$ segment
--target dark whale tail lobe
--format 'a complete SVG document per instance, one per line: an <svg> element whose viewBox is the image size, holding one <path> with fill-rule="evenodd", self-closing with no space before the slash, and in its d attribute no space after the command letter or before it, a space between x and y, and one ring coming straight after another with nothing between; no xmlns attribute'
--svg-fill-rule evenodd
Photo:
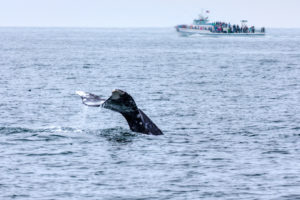
<svg viewBox="0 0 300 200"><path fill-rule="evenodd" d="M157 135L163 135L162 131L155 125L152 121L143 111L139 109L139 112L141 116L142 120L142 122L146 128L146 129L148 132L148 134Z"/></svg>
<svg viewBox="0 0 300 200"><path fill-rule="evenodd" d="M101 106L104 108L112 110L118 112L123 115L132 131L146 134L159 135L163 135L162 131L158 128L144 112L138 108L133 98L127 93L121 90L117 89L113 91L111 97L106 100L98 96L93 94L80 91L75 92L82 98L83 104L90 106L97 107Z"/></svg>

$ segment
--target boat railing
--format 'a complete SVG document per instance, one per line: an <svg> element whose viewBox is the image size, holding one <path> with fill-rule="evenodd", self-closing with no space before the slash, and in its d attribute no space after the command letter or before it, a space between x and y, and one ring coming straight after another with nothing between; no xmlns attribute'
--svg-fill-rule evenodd
<svg viewBox="0 0 300 200"><path fill-rule="evenodd" d="M192 25L177 25L176 28L177 31L180 31L180 29L187 29L203 31L205 32L205 31L213 33L235 34L260 34L265 33L265 29L264 27L258 28L253 26L249 27L245 26L240 27L238 26L224 26L226 27L215 25L209 25L207 24L206 26Z"/></svg>

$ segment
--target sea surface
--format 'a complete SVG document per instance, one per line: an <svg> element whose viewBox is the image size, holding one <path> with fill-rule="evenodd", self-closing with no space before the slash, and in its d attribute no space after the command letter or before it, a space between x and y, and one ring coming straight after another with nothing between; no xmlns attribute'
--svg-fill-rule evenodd
<svg viewBox="0 0 300 200"><path fill-rule="evenodd" d="M137 28L121 29L83 28L0 28L0 199L71 200L121 199L158 200L195 200L199 199L244 200L262 199L291 200L300 199L300 29L267 29L266 37L179 37L173 28ZM108 97L115 88L124 90L133 96L137 104L163 132L162 136L147 135L131 132L124 118L118 113L101 108L85 107L74 91L81 90Z"/></svg>

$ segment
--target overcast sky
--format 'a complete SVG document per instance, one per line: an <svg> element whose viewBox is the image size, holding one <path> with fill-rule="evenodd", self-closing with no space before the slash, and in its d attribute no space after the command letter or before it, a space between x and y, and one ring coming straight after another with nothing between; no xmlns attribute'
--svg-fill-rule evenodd
<svg viewBox="0 0 300 200"><path fill-rule="evenodd" d="M179 24L189 24L203 10L210 10L210 19L234 23L238 23L242 19L246 19L252 25L269 27L300 28L300 0L0 0L0 26L29 26L82 27L170 27Z"/></svg>

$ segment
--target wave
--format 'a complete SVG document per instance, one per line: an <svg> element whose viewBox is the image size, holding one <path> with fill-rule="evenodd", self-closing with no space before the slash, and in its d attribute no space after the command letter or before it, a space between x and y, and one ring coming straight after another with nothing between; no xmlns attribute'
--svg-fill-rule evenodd
<svg viewBox="0 0 300 200"><path fill-rule="evenodd" d="M0 127L0 134L5 134L9 135L10 134L27 133L42 133L46 132L50 133L61 132L80 132L83 130L67 127L59 127L41 128L33 129L21 127Z"/></svg>
<svg viewBox="0 0 300 200"><path fill-rule="evenodd" d="M53 127L33 129L21 127L0 127L0 136L2 135L11 136L10 140L17 141L25 142L40 141L49 141L62 139L69 138L77 138L84 137L84 135L89 135L97 137L102 137L111 142L126 143L131 142L134 137L139 135L127 129L121 127L102 129L91 130L89 129L80 129L69 127Z"/></svg>

